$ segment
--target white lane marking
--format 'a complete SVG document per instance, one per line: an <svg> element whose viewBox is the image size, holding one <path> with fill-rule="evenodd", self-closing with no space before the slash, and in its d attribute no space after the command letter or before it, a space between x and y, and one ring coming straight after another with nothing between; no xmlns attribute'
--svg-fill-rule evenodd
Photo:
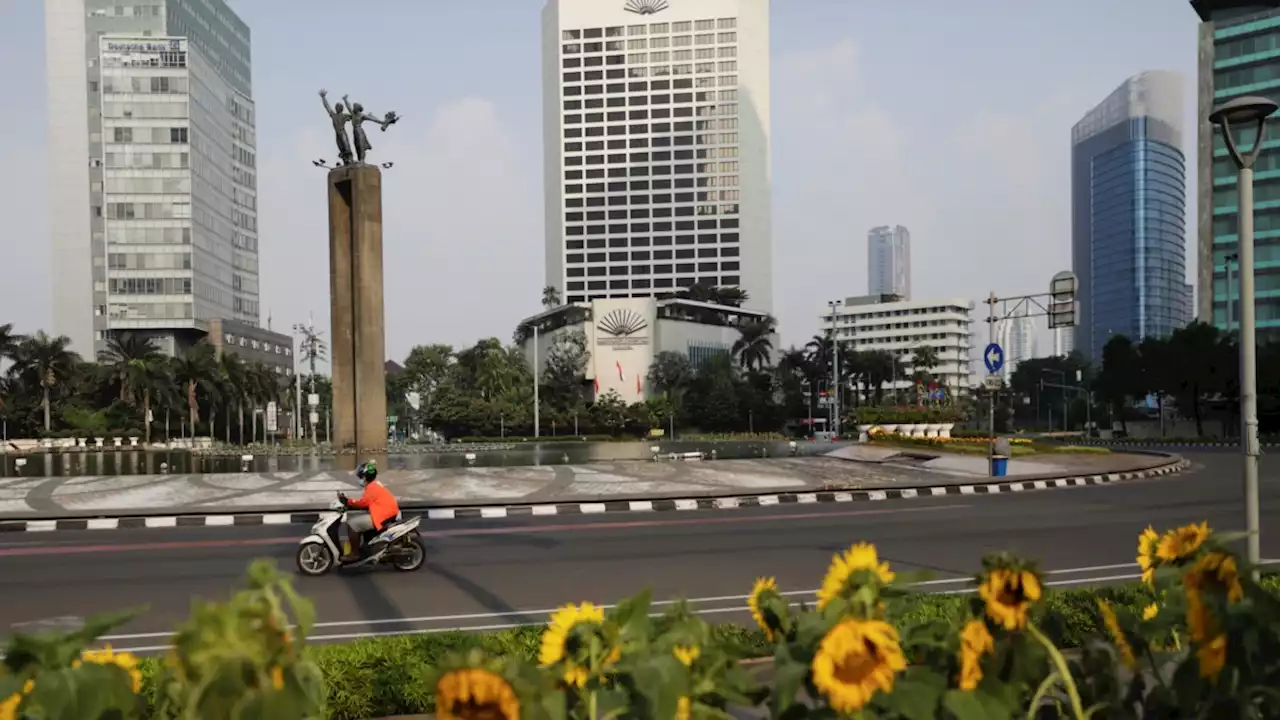
<svg viewBox="0 0 1280 720"><path fill-rule="evenodd" d="M532 516L552 516L558 514L558 509L556 505L534 505L532 508Z"/></svg>
<svg viewBox="0 0 1280 720"><path fill-rule="evenodd" d="M230 526L234 525L235 517L234 515L214 515L205 517L205 524L207 527L222 526Z"/></svg>
<svg viewBox="0 0 1280 720"><path fill-rule="evenodd" d="M653 511L653 503L650 501L644 500L646 501L630 501L628 507L631 512L642 512Z"/></svg>
<svg viewBox="0 0 1280 720"><path fill-rule="evenodd" d="M606 512L606 505L603 503L582 503L580 506L580 510L582 514L598 514Z"/></svg>
<svg viewBox="0 0 1280 720"><path fill-rule="evenodd" d="M287 525L292 524L292 514L282 513L277 514L263 514L262 519L264 525Z"/></svg>
<svg viewBox="0 0 1280 720"><path fill-rule="evenodd" d="M538 608L499 612L473 613L405 618L318 622L314 624L315 628L332 628L405 624L418 624L528 616L543 616L553 614L559 608ZM1131 568L1137 567L1134 563L1118 564L1059 569L1043 572L1045 576L1068 575ZM1116 579L1138 578L1140 574L1082 578L1044 582L1045 586L1079 584ZM723 595L685 599L689 604L701 604L745 601L750 595ZM172 636L171 632L110 635L100 638L105 641L146 639ZM921 581L911 586L926 587L973 582L971 577L957 577ZM816 595L817 589L785 591L779 594L785 597ZM654 606L672 605L680 600L656 600L650 603ZM971 589L963 588L956 590L944 590L939 594L970 593ZM615 608L616 604L598 605L605 609ZM1280 561L1262 561L1269 564ZM522 625L517 623L510 627Z"/></svg>
<svg viewBox="0 0 1280 720"><path fill-rule="evenodd" d="M88 520L86 524L86 530L112 529L117 529L119 521L114 518L94 518Z"/></svg>
<svg viewBox="0 0 1280 720"><path fill-rule="evenodd" d="M692 499L675 500L675 509L681 511L698 510L698 504L696 500Z"/></svg>
<svg viewBox="0 0 1280 720"><path fill-rule="evenodd" d="M480 507L480 518L505 518L507 515L507 511L505 507Z"/></svg>
<svg viewBox="0 0 1280 720"><path fill-rule="evenodd" d="M887 500L889 495L883 490L872 490L868 491L868 500L877 501Z"/></svg>
<svg viewBox="0 0 1280 720"><path fill-rule="evenodd" d="M147 528L172 528L177 526L177 517L148 517L144 519L144 526Z"/></svg>

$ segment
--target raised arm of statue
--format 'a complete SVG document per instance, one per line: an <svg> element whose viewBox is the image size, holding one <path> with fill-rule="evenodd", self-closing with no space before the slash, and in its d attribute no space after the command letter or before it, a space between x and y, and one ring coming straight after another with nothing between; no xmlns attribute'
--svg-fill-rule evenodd
<svg viewBox="0 0 1280 720"><path fill-rule="evenodd" d="M328 114L332 117L335 113L332 107L327 98L327 91L322 89L318 92L321 98L324 106Z"/></svg>

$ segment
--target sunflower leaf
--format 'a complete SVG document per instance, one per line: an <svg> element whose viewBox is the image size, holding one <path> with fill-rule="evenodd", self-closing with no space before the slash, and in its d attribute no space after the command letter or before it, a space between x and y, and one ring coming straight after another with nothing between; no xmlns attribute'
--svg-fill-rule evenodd
<svg viewBox="0 0 1280 720"><path fill-rule="evenodd" d="M959 720L1007 720L1013 717L1013 710L1000 699L985 693L980 690L969 692L953 689L947 691L943 699L943 707Z"/></svg>
<svg viewBox="0 0 1280 720"><path fill-rule="evenodd" d="M888 694L877 694L876 705L888 710L909 720L932 720L938 716L938 705L946 690L947 680L928 667L910 667L895 682L893 692Z"/></svg>

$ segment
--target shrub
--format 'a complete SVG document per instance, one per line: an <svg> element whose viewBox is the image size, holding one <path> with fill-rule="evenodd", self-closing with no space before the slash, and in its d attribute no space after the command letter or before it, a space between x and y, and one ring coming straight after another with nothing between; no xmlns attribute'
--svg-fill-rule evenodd
<svg viewBox="0 0 1280 720"><path fill-rule="evenodd" d="M771 578L758 579L747 600L756 627L711 626L679 602L655 618L647 592L605 610L587 603L559 608L545 628L528 627L487 634L451 633L375 638L344 645L304 647L311 610L266 563L250 568L249 587L225 604L198 604L164 661L85 649L128 615L95 620L78 632L10 639L0 676L0 717L51 720L126 718L364 718L434 711L437 718L722 718L731 706L760 706L773 718L997 718L1278 717L1280 677L1280 582L1270 576L1260 581L1226 546L1237 537L1218 537L1203 524L1139 535L1140 584L1060 592L1045 589L1036 564L1008 554L986 556L976 577L977 595L919 595L909 588L919 577L895 573L870 544L855 544L833 558L813 607L792 607ZM769 658L773 674L764 682L742 664L751 658Z"/></svg>

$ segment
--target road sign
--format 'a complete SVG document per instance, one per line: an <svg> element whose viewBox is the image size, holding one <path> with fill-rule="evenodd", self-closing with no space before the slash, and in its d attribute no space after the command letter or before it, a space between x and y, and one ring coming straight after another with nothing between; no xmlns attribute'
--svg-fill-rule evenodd
<svg viewBox="0 0 1280 720"><path fill-rule="evenodd" d="M273 401L268 403L265 414L266 432L270 434L275 434L278 430L278 405Z"/></svg>
<svg viewBox="0 0 1280 720"><path fill-rule="evenodd" d="M987 375L984 381L984 385L987 390L994 391L1001 389L1003 386L1003 379L999 374Z"/></svg>
<svg viewBox="0 0 1280 720"><path fill-rule="evenodd" d="M993 342L988 345L985 349L983 355L984 362L988 372L994 374L999 372L1004 365L1004 354L1000 345Z"/></svg>

